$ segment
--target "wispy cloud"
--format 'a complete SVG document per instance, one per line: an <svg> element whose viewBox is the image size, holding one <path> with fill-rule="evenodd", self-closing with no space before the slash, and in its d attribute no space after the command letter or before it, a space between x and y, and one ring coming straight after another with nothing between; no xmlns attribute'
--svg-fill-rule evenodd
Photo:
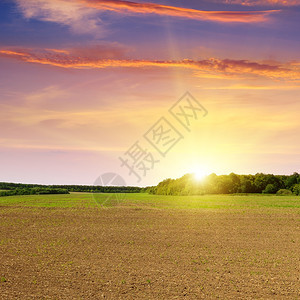
<svg viewBox="0 0 300 300"><path fill-rule="evenodd" d="M87 7L92 7L101 10L107 10L119 13L151 14L156 14L166 16L186 18L197 20L207 20L223 22L257 22L264 21L268 15L275 12L274 10L268 11L205 11L181 7L170 6L153 3L139 3L130 1L116 0L107 1L99 0L81 0L82 3L86 3Z"/></svg>
<svg viewBox="0 0 300 300"><path fill-rule="evenodd" d="M153 3L141 3L129 1L117 0L104 1L99 0L15 0L24 16L29 19L32 18L44 21L54 22L60 24L68 26L76 33L82 34L89 33L93 33L97 35L102 35L106 31L105 27L100 18L101 13L109 11L115 13L125 15L156 15L173 17L197 20L205 20L217 22L241 22L245 23L260 22L267 20L270 14L277 12L276 10L260 11L206 11L180 7L164 5Z"/></svg>
<svg viewBox="0 0 300 300"><path fill-rule="evenodd" d="M268 5L275 6L299 6L300 4L300 0L216 0L213 2L219 2L229 4L237 4L247 6L264 6Z"/></svg>
<svg viewBox="0 0 300 300"><path fill-rule="evenodd" d="M92 33L98 36L104 34L105 30L102 23L97 11L91 7L89 7L84 3L80 1L58 0L15 0L20 10L26 18L31 19L31 18L61 24L70 27L73 32L81 34Z"/></svg>
<svg viewBox="0 0 300 300"><path fill-rule="evenodd" d="M97 51L88 56L88 49L84 50L84 56L82 53L83 49L55 50L38 50L32 49L26 50L6 49L0 50L0 55L9 58L20 60L26 62L54 66L61 68L82 69L126 68L135 68L139 69L146 68L179 68L192 70L194 75L198 77L208 78L245 77L259 76L276 80L282 79L299 81L300 77L300 70L299 65L295 62L290 63L268 62L264 62L244 60L224 59L213 58L201 60L193 60L189 59L177 60L153 60L127 59L123 57L117 58L118 51L114 48L110 50L107 46L102 52L100 45Z"/></svg>

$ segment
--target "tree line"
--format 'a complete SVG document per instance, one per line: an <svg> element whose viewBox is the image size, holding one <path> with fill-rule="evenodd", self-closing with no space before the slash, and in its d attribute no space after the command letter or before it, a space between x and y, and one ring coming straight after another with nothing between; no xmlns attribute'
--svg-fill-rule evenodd
<svg viewBox="0 0 300 300"><path fill-rule="evenodd" d="M146 189L138 187L122 186L99 186L77 185L46 185L32 184L12 183L0 182L0 196L21 195L47 194L66 194L72 192L79 192L102 193L137 193L144 192Z"/></svg>
<svg viewBox="0 0 300 300"><path fill-rule="evenodd" d="M296 172L291 175L278 175L258 173L254 175L239 175L232 173L228 175L217 175L213 173L201 181L196 181L193 174L187 174L177 179L167 179L161 182L156 186L147 188L147 193L162 195L191 195L214 194L226 194L249 193L277 194L280 195L300 195L300 175Z"/></svg>
<svg viewBox="0 0 300 300"><path fill-rule="evenodd" d="M36 195L55 194L69 194L69 193L66 189L58 188L53 188L35 187L19 187L17 188L8 190L0 191L0 197L6 196L25 195Z"/></svg>

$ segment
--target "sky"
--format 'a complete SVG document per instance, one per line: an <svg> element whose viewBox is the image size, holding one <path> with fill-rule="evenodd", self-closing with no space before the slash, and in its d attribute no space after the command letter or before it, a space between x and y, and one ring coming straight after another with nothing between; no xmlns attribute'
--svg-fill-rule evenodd
<svg viewBox="0 0 300 300"><path fill-rule="evenodd" d="M177 178L187 173L215 174L254 174L259 172L279 174L290 174L300 169L300 117L300 0L184 0L129 1L115 0L1 0L0 8L0 181L49 184L93 184L99 176L108 173L119 174L128 185L149 186L168 178Z"/></svg>

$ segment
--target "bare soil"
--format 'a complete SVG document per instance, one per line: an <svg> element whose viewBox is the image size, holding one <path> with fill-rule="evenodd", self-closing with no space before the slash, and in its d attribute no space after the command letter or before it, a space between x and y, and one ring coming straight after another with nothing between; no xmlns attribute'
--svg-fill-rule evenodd
<svg viewBox="0 0 300 300"><path fill-rule="evenodd" d="M192 210L179 210L130 207L116 207L102 210L90 208L52 208L0 207L0 299L219 299L300 299L300 215L291 209L279 210L214 210L210 209Z"/></svg>

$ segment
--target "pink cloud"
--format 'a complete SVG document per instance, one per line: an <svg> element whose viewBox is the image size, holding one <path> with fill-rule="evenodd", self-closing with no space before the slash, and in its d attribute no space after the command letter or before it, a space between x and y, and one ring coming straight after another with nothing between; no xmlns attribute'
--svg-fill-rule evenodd
<svg viewBox="0 0 300 300"><path fill-rule="evenodd" d="M85 3L87 7L90 7L105 11L106 10L121 13L148 14L155 14L159 15L176 17L192 19L197 20L206 20L222 22L258 22L265 21L268 16L276 11L272 10L268 11L206 11L174 6L162 5L154 3L139 3L130 1L118 0L105 1L101 0L80 0L81 3Z"/></svg>
<svg viewBox="0 0 300 300"><path fill-rule="evenodd" d="M294 62L285 64L273 62L264 62L244 60L224 59L213 58L201 60L184 59L182 60L151 60L129 59L125 58L123 50L117 47L105 45L103 48L101 45L90 48L79 48L63 50L59 49L41 49L18 50L6 49L0 50L0 55L4 57L16 59L25 62L53 66L61 68L82 69L128 68L138 69L153 68L175 68L188 69L194 71L195 76L207 78L222 78L238 76L248 77L251 76L260 76L273 79L299 80L300 76L300 71L299 64Z"/></svg>

